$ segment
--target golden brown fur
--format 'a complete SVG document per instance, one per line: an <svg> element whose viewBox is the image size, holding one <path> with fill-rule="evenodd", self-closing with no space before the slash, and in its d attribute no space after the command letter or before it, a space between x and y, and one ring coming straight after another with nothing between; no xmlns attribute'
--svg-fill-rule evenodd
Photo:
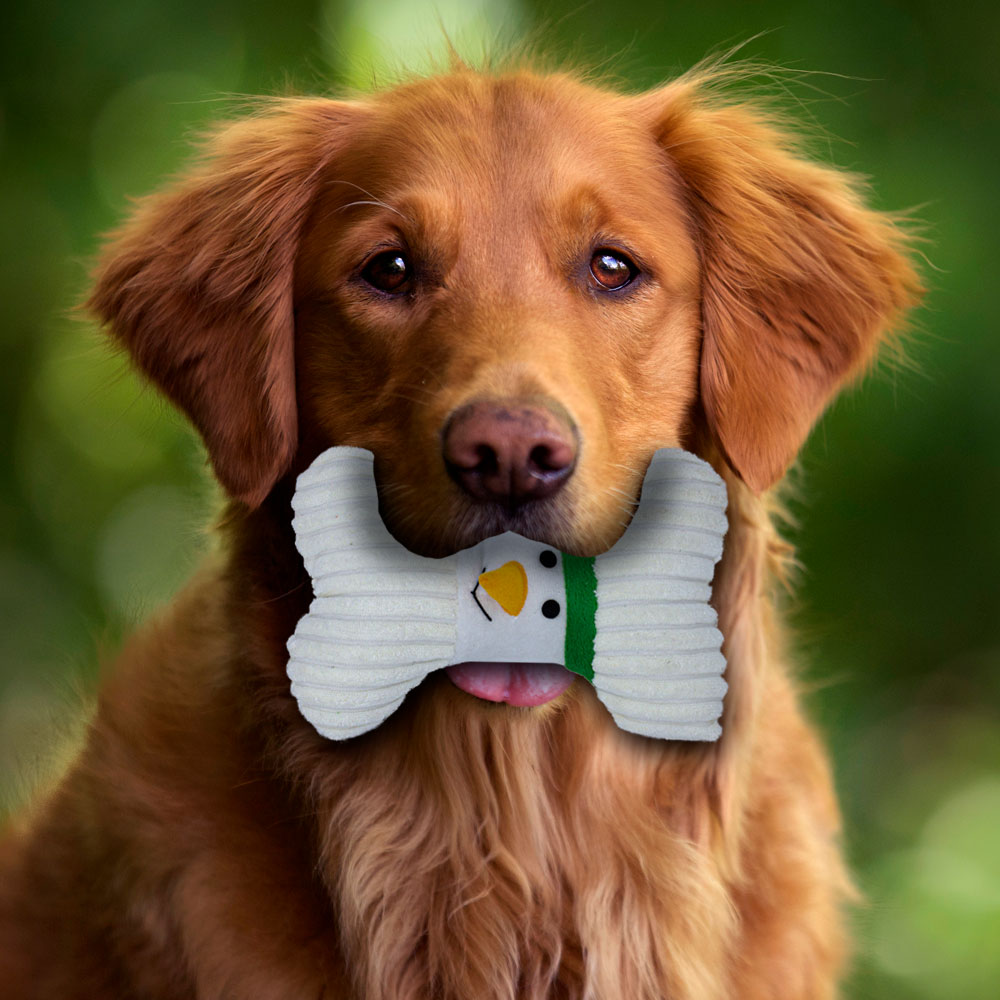
<svg viewBox="0 0 1000 1000"><path fill-rule="evenodd" d="M0 979L10 997L497 998L821 1000L832 996L846 949L839 910L851 892L837 846L838 818L824 753L799 711L769 593L784 552L761 494L780 477L833 392L864 366L918 288L893 221L862 206L850 178L804 160L787 134L753 106L714 99L698 73L634 98L561 77L514 71L493 76L461 69L357 101L285 100L218 133L198 169L142 206L108 246L91 305L142 369L200 428L219 479L234 498L222 523L223 551L162 616L133 638L106 679L86 749L58 789L0 843ZM679 444L709 459L728 482L730 529L713 588L729 669L722 737L715 745L646 740L619 731L584 681L540 709L482 703L433 674L380 729L342 744L322 740L300 716L287 688L284 643L311 596L288 526L293 476L332 442L374 449L385 519L413 550L440 555L507 526L581 554L602 551L620 535L653 450ZM472 398L554 399L575 420L582 444L577 471L559 497L505 520L470 503L444 472L439 431L449 414ZM356 281L365 254L401 238L421 265L421 286L404 301L374 297ZM579 262L605 242L626 243L648 277L615 301L589 291Z"/></svg>

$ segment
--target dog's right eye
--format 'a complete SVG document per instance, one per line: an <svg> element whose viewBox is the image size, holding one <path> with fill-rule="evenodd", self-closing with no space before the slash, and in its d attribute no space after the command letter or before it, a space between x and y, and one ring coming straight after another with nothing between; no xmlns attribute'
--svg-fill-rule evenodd
<svg viewBox="0 0 1000 1000"><path fill-rule="evenodd" d="M609 291L616 291L627 286L635 279L639 272L638 268L629 257L620 251L609 248L600 248L594 252L590 262L590 273L597 287L602 290Z"/></svg>
<svg viewBox="0 0 1000 1000"><path fill-rule="evenodd" d="M389 250L377 254L366 263L361 272L362 279L377 290L390 294L397 294L405 291L411 276L411 269L405 254L398 250Z"/></svg>

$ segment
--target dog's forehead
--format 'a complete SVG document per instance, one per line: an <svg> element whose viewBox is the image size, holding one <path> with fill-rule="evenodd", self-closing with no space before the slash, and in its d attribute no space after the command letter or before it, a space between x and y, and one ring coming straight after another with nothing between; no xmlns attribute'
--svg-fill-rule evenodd
<svg viewBox="0 0 1000 1000"><path fill-rule="evenodd" d="M644 198L662 191L663 159L654 140L633 112L631 99L557 75L514 74L495 78L470 72L422 80L378 96L365 143L382 168L375 173L386 184L403 190L421 175L452 181L464 191L484 191L484 197L494 198L498 187L510 198L536 191L552 191L554 179L563 189L575 181L595 187L613 187L618 195L629 190ZM470 174L475 176L477 185L461 184Z"/></svg>

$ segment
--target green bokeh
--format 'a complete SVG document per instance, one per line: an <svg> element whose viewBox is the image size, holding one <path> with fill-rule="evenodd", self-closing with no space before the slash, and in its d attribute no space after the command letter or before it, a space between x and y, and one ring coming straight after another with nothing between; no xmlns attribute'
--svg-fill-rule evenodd
<svg viewBox="0 0 1000 1000"><path fill-rule="evenodd" d="M910 350L914 367L886 371L838 403L814 433L797 472L793 535L805 567L794 612L810 708L832 743L846 819L848 850L869 903L857 915L859 953L848 995L921 1000L993 1000L1000 984L1000 641L996 568L1000 563L1000 418L998 310L991 280L997 261L1000 202L995 193L1000 138L1000 8L996 4L835 0L823 4L637 1L617 9L601 3L441 0L440 22L473 57L494 39L535 31L548 50L603 67L632 86L652 85L717 49L750 39L743 54L807 74L791 85L802 114L831 136L822 155L872 177L872 198L883 209L915 207L926 225L929 297ZM149 393L70 311L83 292L98 235L121 219L130 198L148 190L182 164L189 137L239 94L358 86L441 51L439 19L432 5L301 0L272 4L76 0L73 4L16 5L0 37L0 507L0 804L14 805L55 767L104 654L187 574L205 543L202 528L215 503L199 447L181 420Z"/></svg>

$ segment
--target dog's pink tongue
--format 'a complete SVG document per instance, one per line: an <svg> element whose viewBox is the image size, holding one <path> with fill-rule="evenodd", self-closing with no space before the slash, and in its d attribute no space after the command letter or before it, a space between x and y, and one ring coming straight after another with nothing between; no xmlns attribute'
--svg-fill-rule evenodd
<svg viewBox="0 0 1000 1000"><path fill-rule="evenodd" d="M479 698L496 702L503 702L515 706L536 706L546 703L565 691L572 682L575 675L559 664L534 664L479 662L467 662L445 668L446 672L453 683L462 690Z"/></svg>

